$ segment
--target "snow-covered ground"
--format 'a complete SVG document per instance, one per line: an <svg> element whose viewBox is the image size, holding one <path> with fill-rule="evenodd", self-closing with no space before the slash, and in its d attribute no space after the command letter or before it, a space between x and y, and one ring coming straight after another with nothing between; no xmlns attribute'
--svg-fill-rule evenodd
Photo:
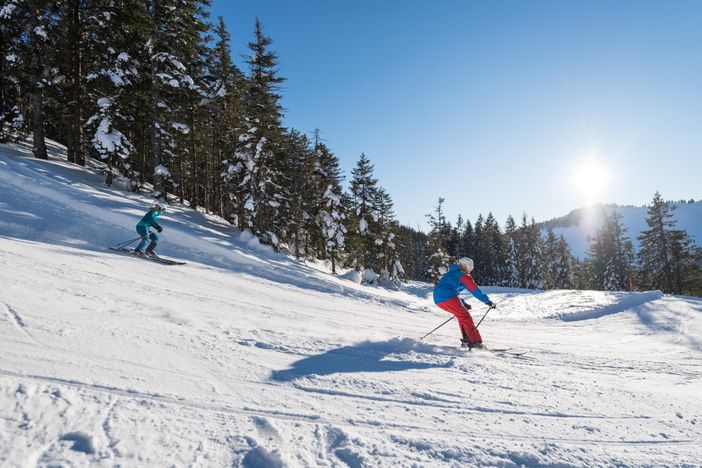
<svg viewBox="0 0 702 468"><path fill-rule="evenodd" d="M358 285L269 250L214 217L173 205L163 217L162 255L188 260L188 265L169 267L112 252L105 246L135 237L134 226L150 201L145 197L103 187L102 176L56 159L46 162L32 159L27 147L0 147L0 466L376 466L661 465L699 466L702 455L702 300L656 293L544 292L485 288L499 306L480 326L486 343L529 350L522 358L459 350L455 321L420 342L418 338L449 317L430 303L430 286L413 282L398 292ZM486 307L471 299L478 319Z"/></svg>

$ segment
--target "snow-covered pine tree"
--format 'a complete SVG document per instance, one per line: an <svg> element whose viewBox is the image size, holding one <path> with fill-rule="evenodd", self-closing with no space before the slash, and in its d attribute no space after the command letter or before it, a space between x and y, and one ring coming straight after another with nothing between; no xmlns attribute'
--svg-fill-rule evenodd
<svg viewBox="0 0 702 468"><path fill-rule="evenodd" d="M47 0L27 0L11 4L17 6L13 11L13 20L18 21L24 26L22 46L19 59L25 68L26 87L25 91L29 97L30 126L32 134L34 157L41 159L48 159L45 138L46 116L47 110L45 104L46 99L51 92L55 92L56 78L56 67L52 67L53 55L57 50L55 46L58 35L57 33L59 16L58 5L54 2Z"/></svg>
<svg viewBox="0 0 702 468"><path fill-rule="evenodd" d="M319 130L315 129L314 145L315 167L313 182L312 199L313 207L311 208L314 225L310 227L310 236L314 256L323 260L330 259L333 273L336 273L336 268L343 256L347 229L345 225L346 221L345 200L342 188L343 176L339 167L339 160L321 140L319 134Z"/></svg>
<svg viewBox="0 0 702 468"><path fill-rule="evenodd" d="M610 260L610 265L607 269L604 285L604 290L627 290L634 276L635 271L633 247L629 238L626 234L627 229L623 226L621 214L615 210L607 219L606 223L606 227L613 251Z"/></svg>
<svg viewBox="0 0 702 468"><path fill-rule="evenodd" d="M376 244L378 248L379 272L381 279L390 281L395 284L399 284L406 276L404 269L400 261L397 250L396 237L397 225L393 208L393 203L389 194L380 186L378 190L376 204L378 211L378 235L376 239Z"/></svg>
<svg viewBox="0 0 702 468"><path fill-rule="evenodd" d="M171 166L174 186L173 190L178 196L181 203L192 198L192 194L197 190L194 176L197 172L201 159L207 158L204 149L209 141L207 128L208 98L207 78L208 74L206 70L209 58L208 47L210 26L207 20L208 14L205 8L209 2L198 0L181 1L181 7L182 29L176 55L186 70L179 76L179 87L174 89L174 114L170 126L173 132L175 153L172 157Z"/></svg>
<svg viewBox="0 0 702 468"><path fill-rule="evenodd" d="M249 229L264 240L274 245L278 243L277 234L273 232L277 216L284 199L280 183L283 176L284 156L280 150L280 144L282 136L280 96L277 92L284 79L277 74L277 55L268 49L272 42L264 33L260 20L256 18L255 41L248 44L250 52L246 62L249 66L248 86L245 99L245 132L240 135L234 159L230 159L228 172L233 175L238 175L237 200L243 206L240 227Z"/></svg>
<svg viewBox="0 0 702 468"><path fill-rule="evenodd" d="M23 23L21 19L24 10L21 6L23 0L7 0L0 8L0 61L0 143L3 143L20 139L26 130L25 110L27 106L23 85L27 82L22 64L23 51L25 46L23 39Z"/></svg>
<svg viewBox="0 0 702 468"><path fill-rule="evenodd" d="M310 147L309 139L297 130L292 129L284 135L281 149L285 153L287 162L283 177L284 183L282 187L286 192L283 206L281 206L280 232L291 241L294 254L298 258L310 256L310 239L313 222L317 213L315 183L316 157L314 149Z"/></svg>
<svg viewBox="0 0 702 468"><path fill-rule="evenodd" d="M531 222L527 224L527 217L524 213L522 219L522 224L519 229L518 260L520 279L520 287L531 289L542 289L544 285L542 274L542 259L543 241L540 232L540 230L532 216Z"/></svg>
<svg viewBox="0 0 702 468"><path fill-rule="evenodd" d="M543 269L543 276L545 288L550 289L555 289L556 277L556 270L558 250L558 240L550 227L548 227L544 242L543 259L542 263Z"/></svg>
<svg viewBox="0 0 702 468"><path fill-rule="evenodd" d="M427 251L428 255L427 260L427 280L434 283L438 282L442 275L447 272L452 259L448 252L447 245L450 235L450 226L447 222L443 210L444 199L440 197L433 213L427 215L428 222L431 229L428 235L427 246Z"/></svg>
<svg viewBox="0 0 702 468"><path fill-rule="evenodd" d="M341 183L342 177L338 159L321 143L317 140L315 152L317 159L317 176L318 186L325 189L320 200L320 208L316 220L317 228L324 243L324 249L320 252L323 259L331 259L332 273L335 274L337 265L342 257L345 247L345 241L347 230L345 225L346 219Z"/></svg>
<svg viewBox="0 0 702 468"><path fill-rule="evenodd" d="M692 242L686 232L676 229L671 210L671 206L663 200L661 194L656 191L651 205L648 209L646 220L649 229L643 231L638 238L641 246L638 255L641 282L644 287L659 289L664 292L681 294L689 292L695 287L699 288L699 284L691 285L688 280L699 279L699 261L696 257L696 252L691 248Z"/></svg>
<svg viewBox="0 0 702 468"><path fill-rule="evenodd" d="M150 34L146 47L146 62L149 69L149 107L150 138L154 186L159 196L165 197L169 186L178 181L174 179L173 172L178 164L181 151L188 152L181 137L192 131L187 124L184 110L189 100L185 97L195 84L186 66L199 46L201 35L207 28L204 20L203 1L195 0L148 0L146 4L149 20Z"/></svg>
<svg viewBox="0 0 702 468"><path fill-rule="evenodd" d="M504 274L505 250L504 240L498 224L492 213L489 213L481 227L481 234L478 240L479 244L478 248L479 252L480 263L475 268L479 271L481 283L488 285L498 285L502 282Z"/></svg>
<svg viewBox="0 0 702 468"><path fill-rule="evenodd" d="M476 250L475 243L475 235L473 226L469 219L465 219L465 227L461 233L460 246L460 251L462 256L466 256L474 259Z"/></svg>
<svg viewBox="0 0 702 468"><path fill-rule="evenodd" d="M86 65L86 54L89 43L88 21L102 19L101 14L109 15L109 6L98 0L93 1L81 0L65 0L58 3L60 11L59 15L58 34L55 47L62 54L62 60L58 60L55 64L63 78L58 86L59 98L59 104L63 110L63 117L59 122L62 133L66 136L67 156L68 161L84 166L86 153L85 134L84 130L86 97L85 89Z"/></svg>
<svg viewBox="0 0 702 468"><path fill-rule="evenodd" d="M631 243L624 235L624 229L621 223L621 217L615 212L610 216L606 216L604 224L598 231L593 239L591 239L587 254L588 271L590 276L590 287L600 290L623 290L628 288L628 282L632 272L633 253Z"/></svg>
<svg viewBox="0 0 702 468"><path fill-rule="evenodd" d="M463 246L461 241L461 237L463 232L465 223L462 216L459 214L457 218L456 224L451 227L449 239L447 249L448 247L448 253L454 258L459 258L463 257Z"/></svg>
<svg viewBox="0 0 702 468"><path fill-rule="evenodd" d="M232 61L230 44L231 38L221 15L214 30L215 37L213 48L208 50L207 70L209 74L205 77L207 92L206 102L207 110L208 145L203 143L203 148L209 148L203 157L198 158L198 164L194 169L194 181L195 191L192 196L191 206L203 205L207 211L217 212L241 228L245 227L240 223L244 219L243 204L237 198L238 194L237 185L242 179L226 172L235 166L229 164L229 160L234 158L234 152L238 144L239 135L243 132L243 117L244 109L243 98L246 82L242 72Z"/></svg>
<svg viewBox="0 0 702 468"><path fill-rule="evenodd" d="M419 229L416 229L406 226L401 225L397 227L398 233L396 238L397 250L402 265L408 278L419 280L426 280L427 268L427 235Z"/></svg>
<svg viewBox="0 0 702 468"><path fill-rule="evenodd" d="M378 220L377 204L378 196L378 181L373 176L374 167L363 152L352 172L352 179L350 184L351 200L351 211L349 215L349 229L347 245L349 249L351 264L356 270L361 271L365 269L377 271L376 243L379 233L377 228Z"/></svg>
<svg viewBox="0 0 702 468"><path fill-rule="evenodd" d="M125 27L129 20L124 9L125 5L109 0L96 0L90 4L90 8L78 13L72 12L77 18L70 22L84 21L81 27L90 41L84 46L81 39L72 38L72 46L81 49L73 52L71 77L68 94L73 100L88 97L87 103L73 105L72 118L83 116L84 111L91 115L81 127L88 129L87 141L92 155L108 163L107 186L112 184L112 168L116 167L133 180L134 176L129 160L135 148L125 134L130 129L130 120L124 112L134 87L134 80L138 79L138 63L128 50L133 47ZM73 156L72 161L78 164L84 164L83 143L83 134L71 120L70 130ZM83 60L83 49L89 49L91 60Z"/></svg>
<svg viewBox="0 0 702 468"><path fill-rule="evenodd" d="M567 242L563 236L561 235L559 239L554 262L551 272L553 284L553 287L559 289L573 289L575 286L575 281L574 277L575 273L575 269L574 260Z"/></svg>
<svg viewBox="0 0 702 468"><path fill-rule="evenodd" d="M478 283L484 283L489 274L490 253L487 247L488 243L484 234L484 224L485 220L482 214L479 214L473 227L473 233L474 253L471 258L473 259L475 268L472 275Z"/></svg>
<svg viewBox="0 0 702 468"><path fill-rule="evenodd" d="M518 252L519 240L519 233L514 218L509 214L505 224L505 231L504 235L505 241L505 249L504 272L502 284L507 287L520 287L519 258Z"/></svg>

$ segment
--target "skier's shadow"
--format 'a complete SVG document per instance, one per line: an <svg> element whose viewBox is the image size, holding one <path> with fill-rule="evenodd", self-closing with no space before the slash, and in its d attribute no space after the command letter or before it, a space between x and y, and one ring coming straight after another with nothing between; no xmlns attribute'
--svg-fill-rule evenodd
<svg viewBox="0 0 702 468"><path fill-rule="evenodd" d="M338 373L377 372L388 372L441 367L448 367L452 365L451 361L440 363L421 362L408 360L384 359L387 355L404 353L416 348L416 341L408 339L394 339L389 341L375 342L367 341L348 346L332 349L320 354L304 358L293 363L291 368L272 372L271 379L275 381L284 382L311 375L322 376Z"/></svg>

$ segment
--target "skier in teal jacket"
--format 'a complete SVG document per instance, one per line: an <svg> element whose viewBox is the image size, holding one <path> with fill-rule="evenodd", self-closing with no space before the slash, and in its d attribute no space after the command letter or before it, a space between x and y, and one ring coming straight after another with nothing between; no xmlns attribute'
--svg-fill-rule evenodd
<svg viewBox="0 0 702 468"><path fill-rule="evenodd" d="M157 202L154 206L150 207L149 211L146 213L136 226L136 231L141 237L141 241L134 251L138 255L156 256L154 251L157 245L158 239L158 235L150 230L151 227L155 228L159 233L164 229L158 224L158 219L161 213L165 211L165 207L161 207ZM144 248L150 240L149 246L144 249Z"/></svg>

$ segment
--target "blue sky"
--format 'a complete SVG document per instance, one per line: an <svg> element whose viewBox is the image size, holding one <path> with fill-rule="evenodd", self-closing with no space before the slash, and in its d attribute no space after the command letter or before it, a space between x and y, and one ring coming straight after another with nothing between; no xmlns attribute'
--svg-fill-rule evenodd
<svg viewBox="0 0 702 468"><path fill-rule="evenodd" d="M507 1L327 0L285 1L259 0L252 2L213 0L212 16L222 15L231 34L234 54L242 55L253 36L254 18L259 16L280 60L280 74L287 79L283 93L286 125L309 133L318 127L348 175L363 151L375 165L376 176L393 198L398 219L403 223L425 228L425 216L442 196L450 220L460 214L474 221L478 214L492 212L502 225L508 214L519 217L524 211L539 221L549 219L596 201L638 205L648 203L657 189L667 199L702 199L702 1Z"/></svg>

